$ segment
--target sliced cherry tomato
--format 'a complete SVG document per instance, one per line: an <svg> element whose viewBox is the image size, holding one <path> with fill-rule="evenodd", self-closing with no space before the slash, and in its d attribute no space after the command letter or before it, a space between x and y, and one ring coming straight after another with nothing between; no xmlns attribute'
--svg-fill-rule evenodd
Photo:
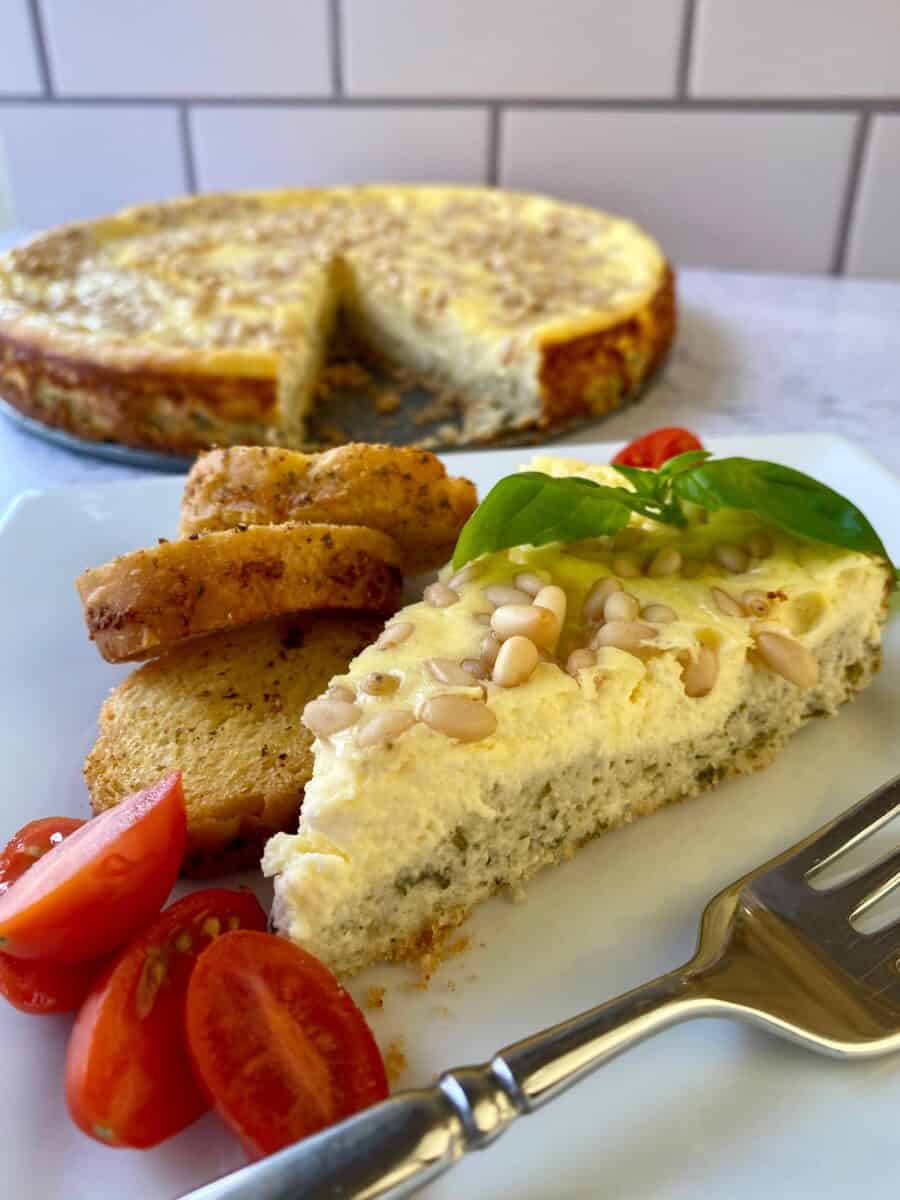
<svg viewBox="0 0 900 1200"><path fill-rule="evenodd" d="M48 817L29 822L16 833L0 854L0 894L5 893L11 884L17 880L51 849L87 823L83 820L69 817Z"/></svg>
<svg viewBox="0 0 900 1200"><path fill-rule="evenodd" d="M617 464L656 469L670 459L688 451L705 449L699 439L688 430L678 427L665 427L653 431L633 441L624 447L612 460L613 465Z"/></svg>
<svg viewBox="0 0 900 1200"><path fill-rule="evenodd" d="M15 957L70 963L89 961L120 947L158 912L178 874L186 839L186 820L180 772L175 772L153 787L136 794L88 822L46 853L0 897L0 948Z"/></svg>
<svg viewBox="0 0 900 1200"><path fill-rule="evenodd" d="M185 1041L185 1007L188 982L198 956L218 935L240 927L263 930L267 917L253 893L210 888L190 895L170 906L121 952L97 982L79 1012L68 1047L65 1076L66 1099L73 1120L86 1134L109 1145L147 1148L184 1129L210 1106L193 1073Z"/></svg>
<svg viewBox="0 0 900 1200"><path fill-rule="evenodd" d="M0 994L13 1006L23 1012L33 1015L47 1015L78 1010L106 960L77 964L54 963L35 960L16 959L0 952Z"/></svg>
<svg viewBox="0 0 900 1200"><path fill-rule="evenodd" d="M71 965L13 958L9 954L0 953L0 994L17 1009L30 1014L41 1015L71 1011L78 1008L103 966L103 961ZM30 822L14 836L0 855L0 895L4 892L48 851L84 824L83 820L65 817L51 817Z"/></svg>
<svg viewBox="0 0 900 1200"><path fill-rule="evenodd" d="M378 1047L359 1009L328 969L315 958L282 938L265 933L235 932L216 940L200 957L188 987L187 1040L194 1067L218 1112L253 1158L265 1156L385 1098L388 1092L386 1073Z"/></svg>

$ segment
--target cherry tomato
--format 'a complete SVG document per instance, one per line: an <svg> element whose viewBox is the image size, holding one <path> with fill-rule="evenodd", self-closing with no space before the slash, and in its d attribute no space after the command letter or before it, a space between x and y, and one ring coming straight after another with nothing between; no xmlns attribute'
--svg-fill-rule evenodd
<svg viewBox="0 0 900 1200"><path fill-rule="evenodd" d="M194 1067L219 1114L236 1134L251 1157L263 1157L387 1097L388 1090L385 1069L375 1040L358 1008L328 969L312 956L280 937L264 933L234 932L217 939L199 958L187 991L187 1040Z"/></svg>
<svg viewBox="0 0 900 1200"><path fill-rule="evenodd" d="M48 817L29 822L13 836L0 855L0 894L2 894L46 853L85 824L85 820L68 817Z"/></svg>
<svg viewBox="0 0 900 1200"><path fill-rule="evenodd" d="M65 1075L66 1100L73 1120L86 1134L108 1145L147 1148L182 1130L208 1109L208 1102L193 1073L185 1041L185 1005L188 982L198 955L225 931L239 927L263 930L267 917L253 893L210 888L189 895L167 908L119 954L97 981L78 1014L68 1047Z"/></svg>
<svg viewBox="0 0 900 1200"><path fill-rule="evenodd" d="M30 1014L41 1015L77 1010L103 965L102 961L73 965L18 959L0 952L0 994L17 1009ZM30 822L14 836L0 855L0 894L32 867L36 861L85 822L76 818L52 817Z"/></svg>
<svg viewBox="0 0 900 1200"><path fill-rule="evenodd" d="M77 964L57 963L19 959L0 953L0 994L15 1008L32 1015L47 1015L78 1010L106 960Z"/></svg>
<svg viewBox="0 0 900 1200"><path fill-rule="evenodd" d="M14 957L72 963L93 960L121 946L159 911L177 876L186 841L186 820L180 772L175 772L153 787L138 793L88 822L46 853L0 897L0 948Z"/></svg>
<svg viewBox="0 0 900 1200"><path fill-rule="evenodd" d="M617 464L656 469L673 457L692 450L700 450L704 448L699 439L690 431L677 427L665 427L653 431L633 441L623 448L612 460L613 465Z"/></svg>

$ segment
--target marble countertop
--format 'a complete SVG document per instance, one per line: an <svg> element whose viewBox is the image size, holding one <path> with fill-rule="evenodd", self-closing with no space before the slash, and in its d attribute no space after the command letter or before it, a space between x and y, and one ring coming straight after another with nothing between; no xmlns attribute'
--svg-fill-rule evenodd
<svg viewBox="0 0 900 1200"><path fill-rule="evenodd" d="M625 440L662 424L682 424L701 434L828 432L843 435L868 449L890 469L900 474L900 283L800 276L686 269L679 273L680 327L676 345L666 366L640 403L562 440L564 444ZM139 470L75 454L30 436L0 416L0 511L21 490L68 483L128 478L141 474Z"/></svg>

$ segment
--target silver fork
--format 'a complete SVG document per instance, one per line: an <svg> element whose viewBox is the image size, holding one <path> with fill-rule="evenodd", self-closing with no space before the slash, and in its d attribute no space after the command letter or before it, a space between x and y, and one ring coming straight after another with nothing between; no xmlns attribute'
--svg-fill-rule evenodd
<svg viewBox="0 0 900 1200"><path fill-rule="evenodd" d="M869 935L857 932L850 923L900 883L900 848L833 890L813 890L812 879L900 812L900 776L803 841L720 892L704 909L695 956L684 966L593 1009L501 1050L489 1063L448 1071L431 1088L405 1091L300 1143L190 1193L191 1200L368 1200L407 1196L445 1171L470 1150L485 1148L520 1115L531 1113L613 1057L667 1027L697 1017L730 1017L750 1022L820 1053L847 1058L873 1057L900 1050L900 933L895 925Z"/></svg>

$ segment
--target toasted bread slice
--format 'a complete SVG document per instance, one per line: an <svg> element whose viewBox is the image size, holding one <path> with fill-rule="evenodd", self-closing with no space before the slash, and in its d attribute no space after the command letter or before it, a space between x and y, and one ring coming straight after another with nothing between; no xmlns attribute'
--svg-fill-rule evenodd
<svg viewBox="0 0 900 1200"><path fill-rule="evenodd" d="M380 619L361 614L322 615L284 618L197 640L137 669L109 695L99 715L99 736L85 763L84 772L94 811L100 813L178 766L182 771L188 818L188 873L211 874L256 865L266 836L277 830L295 827L305 785L312 771L311 736L298 719L306 702L320 693L334 674L344 672L351 658L378 634Z"/></svg>
<svg viewBox="0 0 900 1200"><path fill-rule="evenodd" d="M461 528L478 503L474 486L468 479L447 477L444 466L431 452L380 445L350 444L317 455L281 449L246 446L215 450L200 456L189 473L183 499L180 535L231 528L239 524L264 525L295 521L361 524L388 533L400 546L404 570L411 575L438 567L449 559Z"/></svg>
<svg viewBox="0 0 900 1200"><path fill-rule="evenodd" d="M89 635L107 661L116 662L150 658L193 638L290 613L320 609L353 609L388 614L398 606L402 582L397 545L380 531L354 526L282 524L207 533L126 554L102 566L85 571L76 581Z"/></svg>

